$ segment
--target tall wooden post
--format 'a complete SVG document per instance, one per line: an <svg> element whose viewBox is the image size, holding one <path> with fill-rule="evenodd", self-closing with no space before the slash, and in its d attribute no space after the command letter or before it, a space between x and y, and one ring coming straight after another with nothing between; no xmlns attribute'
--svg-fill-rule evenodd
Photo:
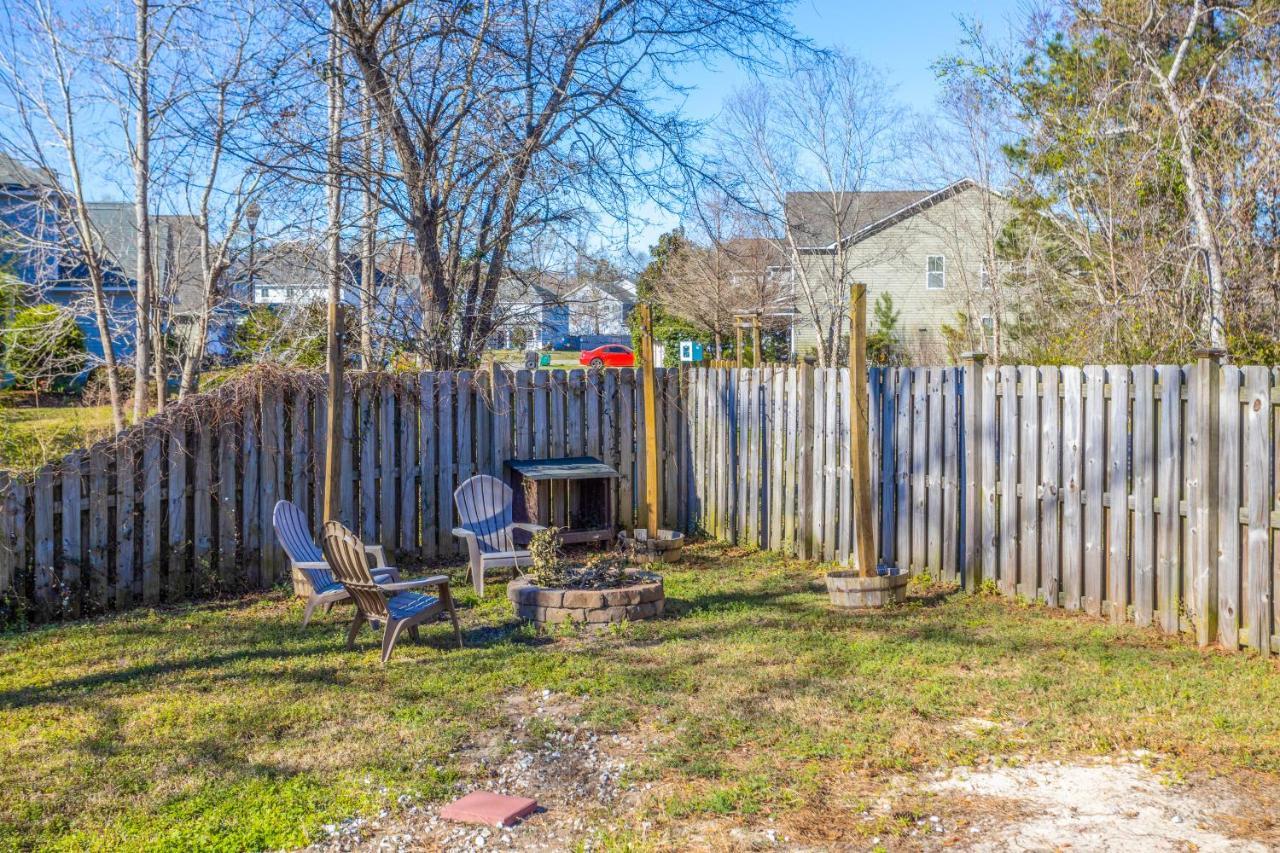
<svg viewBox="0 0 1280 853"><path fill-rule="evenodd" d="M326 441L324 521L337 519L339 514L339 470L338 452L342 422L343 390L343 356L342 335L345 330L341 289L342 280L341 235L341 180L340 176L342 91L339 75L341 56L336 27L331 20L328 79L328 216L329 220L328 255L327 368L328 377L327 398L327 437Z"/></svg>
<svg viewBox="0 0 1280 853"><path fill-rule="evenodd" d="M982 460L981 448L982 374L986 354L982 352L966 352L961 355L963 366L963 395L961 399L963 411L964 449L964 504L963 580L966 590L974 591L979 588L984 568L981 564L982 518L981 504Z"/></svg>
<svg viewBox="0 0 1280 853"><path fill-rule="evenodd" d="M344 385L342 332L344 328L344 305L331 301L328 306L327 389L325 468L324 499L325 521L339 519L339 478L340 474L339 451L342 428L342 416Z"/></svg>
<svg viewBox="0 0 1280 853"><path fill-rule="evenodd" d="M855 568L862 577L876 577L877 563L873 534L873 509L871 505L871 482L869 440L869 408L866 354L866 284L857 283L852 287L851 304L849 357L851 405L851 450L850 469L852 485L852 516L854 524Z"/></svg>
<svg viewBox="0 0 1280 853"><path fill-rule="evenodd" d="M658 536L660 513L659 498L661 488L658 461L658 448L657 387L654 360L654 345L651 310L649 305L642 303L636 309L639 315L642 332L641 341L641 365L644 400L645 448L645 515L648 535L652 540Z"/></svg>
<svg viewBox="0 0 1280 853"><path fill-rule="evenodd" d="M1200 646L1207 646L1218 637L1219 484L1220 386L1222 350L1210 348L1198 351L1194 379L1197 385L1195 411L1191 413L1196 422L1196 433L1200 444L1195 456L1192 487L1196 497L1191 524L1194 612L1197 641Z"/></svg>
<svg viewBox="0 0 1280 853"><path fill-rule="evenodd" d="M753 367L762 367L761 346L761 319L758 313L751 317L752 324Z"/></svg>
<svg viewBox="0 0 1280 853"><path fill-rule="evenodd" d="M739 368L743 367L743 328L739 317L735 316L734 320L735 334L735 353L736 367Z"/></svg>

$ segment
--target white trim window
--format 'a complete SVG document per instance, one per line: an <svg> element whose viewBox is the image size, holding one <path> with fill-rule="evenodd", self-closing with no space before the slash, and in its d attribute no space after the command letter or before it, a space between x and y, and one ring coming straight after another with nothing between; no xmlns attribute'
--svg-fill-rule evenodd
<svg viewBox="0 0 1280 853"><path fill-rule="evenodd" d="M926 259L926 288L930 290L940 290L945 288L945 255L928 255Z"/></svg>

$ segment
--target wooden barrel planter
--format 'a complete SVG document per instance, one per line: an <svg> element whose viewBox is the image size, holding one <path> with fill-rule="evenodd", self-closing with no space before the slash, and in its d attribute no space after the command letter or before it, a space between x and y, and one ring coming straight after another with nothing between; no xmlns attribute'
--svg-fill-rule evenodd
<svg viewBox="0 0 1280 853"><path fill-rule="evenodd" d="M656 537L650 538L646 529L636 529L632 535L625 532L619 533L619 540L624 547L630 549L633 560L637 563L651 563L655 562L674 563L681 559L684 540L684 534L678 531L659 529Z"/></svg>
<svg viewBox="0 0 1280 853"><path fill-rule="evenodd" d="M876 608L904 601L909 575L900 569L890 569L872 577L865 577L854 571L831 572L825 576L830 601L833 606L845 609L857 609Z"/></svg>
<svg viewBox="0 0 1280 853"><path fill-rule="evenodd" d="M569 622L591 625L641 620L661 615L664 609L665 595L661 576L646 571L632 570L626 574L633 583L608 589L561 589L540 587L527 577L517 577L507 584L507 595L515 606L517 617L538 625Z"/></svg>

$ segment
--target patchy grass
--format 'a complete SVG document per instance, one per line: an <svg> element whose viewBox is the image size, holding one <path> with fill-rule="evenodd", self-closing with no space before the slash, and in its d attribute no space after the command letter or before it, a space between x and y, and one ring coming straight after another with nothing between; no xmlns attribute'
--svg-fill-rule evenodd
<svg viewBox="0 0 1280 853"><path fill-rule="evenodd" d="M386 670L378 668L375 636L366 632L357 653L342 650L346 610L300 629L300 605L282 595L140 613L0 637L0 848L104 849L183 848L232 849L293 847L316 837L325 823L419 800L444 800L464 771L455 753L502 723L502 696L545 689L578 698L586 725L644 732L653 744L631 781L653 785L642 815L622 815L611 845L630 850L639 819L670 827L727 817L746 823L770 818L821 841L822 833L889 832L914 820L911 810L857 828L846 825L886 779L992 758L1011 761L1151 750L1165 769L1186 773L1204 770L1280 777L1280 672L1269 660L1197 650L1183 639L938 588L915 589L909 604L890 612L850 615L827 608L818 566L705 544L686 550L688 562L666 572L669 617L598 632L540 637L513 622L499 583L481 603L460 583L467 649L451 649L445 624L423 632L424 644L402 643Z"/></svg>
<svg viewBox="0 0 1280 853"><path fill-rule="evenodd" d="M579 362L580 351L540 351L538 355L549 354L551 358L551 363L547 369L567 369L584 368ZM495 361L523 369L525 356L524 351L516 349L509 350L490 350L485 355L486 359L492 356Z"/></svg>
<svg viewBox="0 0 1280 853"><path fill-rule="evenodd" d="M39 407L13 405L10 394L0 398L0 470L33 470L111 434L113 430L111 406L83 406L76 404L43 405Z"/></svg>

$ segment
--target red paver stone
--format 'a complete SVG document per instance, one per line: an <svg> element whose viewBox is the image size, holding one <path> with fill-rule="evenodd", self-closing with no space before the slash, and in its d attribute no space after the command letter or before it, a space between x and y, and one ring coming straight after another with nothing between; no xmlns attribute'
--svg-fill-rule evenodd
<svg viewBox="0 0 1280 853"><path fill-rule="evenodd" d="M441 812L441 818L471 823L501 826L510 826L533 812L537 807L537 803L534 799L508 796L482 791L475 791L448 805Z"/></svg>

